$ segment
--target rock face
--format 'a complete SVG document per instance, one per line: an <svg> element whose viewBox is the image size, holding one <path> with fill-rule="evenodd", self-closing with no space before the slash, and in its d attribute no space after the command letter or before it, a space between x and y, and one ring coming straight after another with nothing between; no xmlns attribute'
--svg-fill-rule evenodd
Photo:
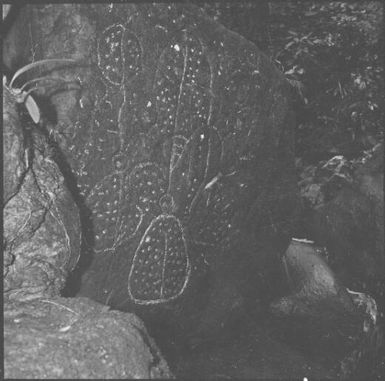
<svg viewBox="0 0 385 381"><path fill-rule="evenodd" d="M69 271L73 269L80 255L80 229L79 212L65 184L64 179L51 156L48 144L44 137L28 128L30 121L22 120L20 115L23 105L18 108L14 97L8 88L3 86L3 102L4 178L3 208L4 224L4 299L26 300L46 296L58 295L64 284Z"/></svg>
<svg viewBox="0 0 385 381"><path fill-rule="evenodd" d="M269 14L270 13L268 1L263 0L256 2L213 2L215 3L195 1L196 4L204 9L207 14L215 20L219 22L227 28L239 34L255 44L259 48L263 51L267 51L268 45L270 40L269 33L269 29L267 26L270 21Z"/></svg>
<svg viewBox="0 0 385 381"><path fill-rule="evenodd" d="M187 5L142 4L30 6L26 8L33 38L36 58L71 58L79 60L78 67L50 72L51 76L78 81L82 90L55 89L44 94L54 106L58 123L51 127L59 138L58 142L76 175L81 194L92 215L85 235L92 264L83 278L82 293L118 308L135 310L144 314L162 306L173 311L174 321L188 329L190 320L199 320L209 304L211 295L219 295L223 282L232 282L228 298L223 295L215 313L222 317L238 303L240 291L247 297L249 291L268 298L268 290L274 288L278 256L287 246L291 221L296 205L291 133L292 119L287 97L289 89L283 77L253 44L208 19L197 7Z"/></svg>
<svg viewBox="0 0 385 381"><path fill-rule="evenodd" d="M372 157L367 160L362 166L359 166L355 172L355 176L356 182L361 193L370 200L371 206L371 210L374 215L374 219L372 216L371 226L374 226L374 240L375 242L373 250L374 261L379 267L378 271L374 271L375 278L379 279L383 275L383 281L385 284L385 265L384 242L384 144L380 143L374 148Z"/></svg>
<svg viewBox="0 0 385 381"><path fill-rule="evenodd" d="M271 321L280 339L305 350L308 355L324 359L330 368L334 368L342 379L349 379L363 371L367 375L367 362L371 360L374 365L379 358L380 349L383 344L383 329L378 320L380 316L375 300L368 295L347 289L343 286L322 257L323 250L309 242L302 242L294 239L282 258L284 268L287 275L289 294L270 304L270 308L273 315Z"/></svg>
<svg viewBox="0 0 385 381"><path fill-rule="evenodd" d="M91 379L95 378L114 379L133 379L172 378L172 375L153 340L149 336L141 320L132 314L113 311L86 298L61 298L60 297L30 301L26 303L14 302L4 305L4 348L5 378L25 379L29 378L38 379Z"/></svg>
<svg viewBox="0 0 385 381"><path fill-rule="evenodd" d="M307 227L309 236L319 244L326 246L330 254L330 264L333 269L348 287L352 288L369 290L376 298L383 299L383 286L385 281L384 226L383 178L384 174L383 163L383 145L378 145L363 163L349 163L342 157L335 157L316 171L312 185L315 189L315 196L307 217ZM303 192L303 196L306 201L311 201L311 191ZM338 168L332 168L328 171L327 166L334 161ZM329 176L322 176L322 172L329 172Z"/></svg>
<svg viewBox="0 0 385 381"><path fill-rule="evenodd" d="M305 316L311 317L315 320L325 320L336 317L355 313L355 308L352 300L345 288L341 286L332 271L317 251L317 249L310 244L292 240L291 244L283 256L282 259L291 293L283 298L272 304L272 311L278 313L290 315Z"/></svg>

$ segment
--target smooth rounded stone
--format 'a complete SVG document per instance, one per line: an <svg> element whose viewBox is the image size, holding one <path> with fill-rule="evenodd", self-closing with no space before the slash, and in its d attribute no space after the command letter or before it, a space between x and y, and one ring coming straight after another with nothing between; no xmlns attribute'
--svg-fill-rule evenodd
<svg viewBox="0 0 385 381"><path fill-rule="evenodd" d="M120 309L133 309L142 316L152 316L190 333L200 320L209 322L224 321L241 299L270 298L276 287L278 254L286 249L297 204L293 158L292 117L289 101L290 87L281 74L253 44L209 19L196 7L186 4L142 4L35 5L25 8L32 34L33 44L37 40L36 59L71 58L78 60L78 66L46 71L52 77L76 81L82 89L47 90L45 94L54 107L58 123L47 127L53 131L76 177L82 198L92 215L83 233L89 248L82 256L89 256L92 263L82 278L81 293ZM202 318L218 294L221 302L211 309L210 317Z"/></svg>
<svg viewBox="0 0 385 381"><path fill-rule="evenodd" d="M289 247L282 258L283 265L287 277L289 288L291 293L278 300L271 304L271 309L273 313L286 315L303 316L318 320L328 320L350 315L354 315L356 309L352 300L348 292L340 283L315 247L311 243L298 241L293 239Z"/></svg>
<svg viewBox="0 0 385 381"><path fill-rule="evenodd" d="M326 364L333 367L343 378L347 378L361 371L367 362L375 359L383 342L383 328L378 323L379 315L375 300L368 295L352 291L343 286L322 257L323 250L319 249L310 241L293 239L282 260L287 275L289 294L271 303L270 308L272 315L272 325L275 329L275 336L284 341L299 348L307 353L312 357L324 358Z"/></svg>
<svg viewBox="0 0 385 381"><path fill-rule="evenodd" d="M3 86L3 127L4 161L3 175L4 181L3 206L4 228L4 298L24 300L45 296L57 295L64 286L67 275L75 266L80 254L81 231L78 210L65 184L63 176L51 157L50 149L44 137L32 129L31 121L22 116L23 105L17 106L15 99L7 86Z"/></svg>
<svg viewBox="0 0 385 381"><path fill-rule="evenodd" d="M9 4L3 4L2 7L2 11L3 17L2 15L3 20L6 18L11 8L11 5Z"/></svg>
<svg viewBox="0 0 385 381"><path fill-rule="evenodd" d="M143 322L134 314L112 311L107 307L85 298L64 298L56 297L23 302L7 302L4 307L4 378L27 379L91 379L95 378L112 379L134 379L173 378L171 372L153 340L148 334Z"/></svg>

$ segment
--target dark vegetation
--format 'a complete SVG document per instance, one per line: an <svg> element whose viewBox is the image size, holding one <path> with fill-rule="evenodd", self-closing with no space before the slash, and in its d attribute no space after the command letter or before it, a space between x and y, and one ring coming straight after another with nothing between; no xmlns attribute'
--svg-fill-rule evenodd
<svg viewBox="0 0 385 381"><path fill-rule="evenodd" d="M341 154L350 158L360 156L363 150L371 149L383 136L381 120L383 116L382 98L383 94L383 36L381 32L382 26L382 4L378 2L305 2L272 3L272 17L271 24L273 58L281 62L285 74L298 88L303 102L299 106L301 111L298 115L297 155L312 161L332 155Z"/></svg>
<svg viewBox="0 0 385 381"><path fill-rule="evenodd" d="M354 1L348 2L334 1L272 1L263 0L258 1L198 3L209 16L253 42L268 55L272 62L286 77L293 87L293 104L296 114L295 154L300 192L307 208L309 187L312 194L310 198L322 198L317 205L312 205L313 209L332 200L342 187L355 184L354 171L373 156L373 149L383 142L384 108L384 62L383 3L379 1ZM309 234L300 225L298 235L307 234L310 239ZM382 159L378 157L377 162L380 167ZM327 176L318 172L324 172L327 166ZM351 218L343 223L349 226ZM325 164L333 158L332 162ZM308 220L303 225L308 225Z"/></svg>
<svg viewBox="0 0 385 381"><path fill-rule="evenodd" d="M384 139L384 58L383 3L379 1L272 1L199 3L208 15L257 45L284 74L293 87L293 100L296 116L295 152L299 186L304 208L303 220L297 231L298 236L305 236L328 248L331 265L346 286L366 292L376 297L381 317L384 321L384 275L371 276L371 266L383 272L383 237L382 233L374 233L376 229L383 230L383 193L376 202L353 189L360 181L360 171L372 178L382 179L383 173L383 151L377 149ZM362 374L377 379L382 379L385 367L383 344L379 362L368 364ZM371 174L367 164L361 165L369 160L380 169ZM376 250L382 258L371 265L371 256ZM313 223L313 218L328 221L324 227ZM359 216L357 210L365 210L366 219ZM374 248L375 242L379 239L380 250ZM334 239L338 242L337 246L329 243ZM368 222L378 219L374 226ZM375 217L377 210L381 217ZM329 220L330 213L335 216ZM313 206L307 205L313 200Z"/></svg>
<svg viewBox="0 0 385 381"><path fill-rule="evenodd" d="M296 90L298 97L296 101L297 117L296 156L311 164L337 155L343 155L350 159L360 157L364 151L370 149L383 139L383 118L384 114L383 101L384 86L383 75L383 4L379 1L329 2L319 1L269 1L264 0L252 2L224 2L201 5L210 16L252 41L270 57L272 61L285 75Z"/></svg>

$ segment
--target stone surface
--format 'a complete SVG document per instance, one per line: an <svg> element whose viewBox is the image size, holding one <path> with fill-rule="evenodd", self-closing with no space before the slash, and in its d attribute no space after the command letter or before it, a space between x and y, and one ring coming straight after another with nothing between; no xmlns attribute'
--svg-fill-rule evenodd
<svg viewBox="0 0 385 381"><path fill-rule="evenodd" d="M355 307L353 301L345 288L339 282L314 245L294 240L292 240L291 244L283 256L282 260L290 290L290 294L272 304L272 311L281 314L303 316L309 317L315 320L322 321L355 314Z"/></svg>
<svg viewBox="0 0 385 381"><path fill-rule="evenodd" d="M289 293L271 304L270 309L273 315L271 322L272 327L276 327L274 336L306 352L310 355L323 359L323 365L335 368L340 377L349 379L352 375L368 372L368 360L378 364L378 358L383 341L383 328L379 320L380 315L374 299L367 295L349 290L344 287L326 263L322 256L323 250L308 242L293 240L282 259L287 277Z"/></svg>
<svg viewBox="0 0 385 381"><path fill-rule="evenodd" d="M259 380L303 380L306 376L309 380L314 379L333 380L338 379L338 371L328 364L322 355L310 359L309 352L302 352L296 348L275 338L273 333L277 330L277 326L271 326L268 322L271 318L262 319L258 316L257 323L253 316L249 315L247 319L240 325L235 325L232 330L238 333L232 337L222 336L214 343L206 343L191 351L178 351L177 355L171 356L174 360L168 364L173 367L174 373L177 378L191 378L195 379L232 380L238 379Z"/></svg>
<svg viewBox="0 0 385 381"><path fill-rule="evenodd" d="M354 175L356 182L361 193L365 195L370 201L374 218L375 242L374 255L376 263L379 267L377 274L381 275L381 270L385 278L384 229L384 144L382 143L376 146L373 151L372 156L367 159L363 164L357 168Z"/></svg>
<svg viewBox="0 0 385 381"><path fill-rule="evenodd" d="M302 195L309 208L306 218L306 228L308 235L319 244L327 247L330 257L330 265L347 287L369 291L375 298L383 299L384 294L380 290L384 288L385 276L384 236L383 161L383 145L379 144L373 151L355 162L350 162L341 156L333 158L328 162L313 169L313 174L304 174L304 178L301 183ZM312 198L312 187L319 187ZM317 201L312 203L313 198Z"/></svg>
<svg viewBox="0 0 385 381"><path fill-rule="evenodd" d="M113 311L109 311L107 307L94 302L86 298L61 298L57 297L31 301L27 303L13 302L4 305L4 350L5 378L26 379L91 379L95 378L112 379L134 379L173 378L165 361L139 318L132 314Z"/></svg>
<svg viewBox="0 0 385 381"><path fill-rule="evenodd" d="M3 4L2 7L2 16L3 20L6 18L10 10L11 6L10 4Z"/></svg>
<svg viewBox="0 0 385 381"><path fill-rule="evenodd" d="M79 212L65 184L64 179L52 158L48 144L44 136L32 130L31 121L22 116L23 103L18 106L13 95L7 87L3 85L3 112L4 182L3 205L4 231L4 298L23 300L45 296L58 295L70 270L74 269L80 254L80 229Z"/></svg>
<svg viewBox="0 0 385 381"><path fill-rule="evenodd" d="M198 8L185 4L151 4L35 5L26 9L36 58L71 58L79 60L78 67L38 73L78 81L82 90L57 89L44 92L56 110L57 123L47 127L55 131L59 143L75 174L82 198L92 215L84 235L87 240L91 265L82 280L82 293L118 308L135 310L143 316L154 311L160 317L159 307L165 306L166 320L187 330L191 329L190 322L209 321L214 326L239 304L240 292L247 300L271 297L276 285L278 254L286 249L296 202L295 182L293 169L292 120L288 98L289 87L283 77L253 44L209 19ZM203 317L213 297L219 296L221 301L207 319ZM223 282L233 282L223 289Z"/></svg>
<svg viewBox="0 0 385 381"><path fill-rule="evenodd" d="M256 2L202 2L198 0L193 2L203 9L211 17L222 24L227 28L239 34L255 44L259 48L263 51L266 52L271 39L269 35L269 30L268 25L270 22L270 11L268 1L264 0Z"/></svg>

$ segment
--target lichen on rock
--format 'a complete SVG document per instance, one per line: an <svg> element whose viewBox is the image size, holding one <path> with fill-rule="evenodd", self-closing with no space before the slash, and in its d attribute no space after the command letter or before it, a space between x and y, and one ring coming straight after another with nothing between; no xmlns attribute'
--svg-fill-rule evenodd
<svg viewBox="0 0 385 381"><path fill-rule="evenodd" d="M50 155L50 149L43 135L37 131L25 130L30 122L23 119L21 110L6 85L3 89L4 107L3 119L4 155L4 186L3 205L4 227L4 295L6 299L26 300L46 296L58 295L64 285L66 277L76 264L80 254L81 229L78 209L65 184L64 178Z"/></svg>
<svg viewBox="0 0 385 381"><path fill-rule="evenodd" d="M82 379L100 378L109 379L138 379L169 378L173 377L162 355L140 319L132 314L109 310L106 306L94 302L86 298L44 298L27 302L13 301L7 304L4 311L5 378L24 379L28 378L41 379L49 378Z"/></svg>

